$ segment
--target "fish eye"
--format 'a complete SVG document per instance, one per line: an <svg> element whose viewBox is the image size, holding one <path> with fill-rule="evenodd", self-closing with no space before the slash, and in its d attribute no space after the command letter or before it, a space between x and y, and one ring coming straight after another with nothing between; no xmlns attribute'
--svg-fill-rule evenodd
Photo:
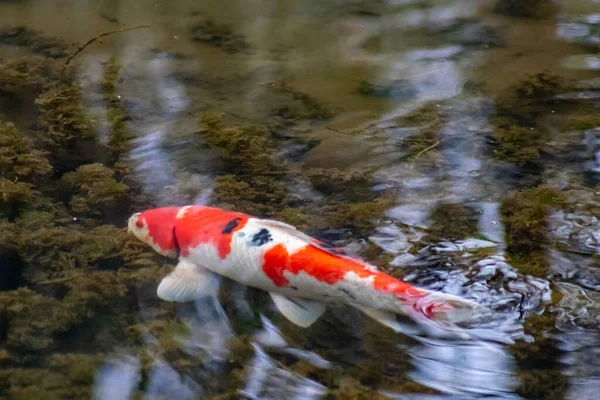
<svg viewBox="0 0 600 400"><path fill-rule="evenodd" d="M141 227L142 229L144 225L143 222L139 219L137 219L136 224L135 222L136 227L141 229Z"/></svg>

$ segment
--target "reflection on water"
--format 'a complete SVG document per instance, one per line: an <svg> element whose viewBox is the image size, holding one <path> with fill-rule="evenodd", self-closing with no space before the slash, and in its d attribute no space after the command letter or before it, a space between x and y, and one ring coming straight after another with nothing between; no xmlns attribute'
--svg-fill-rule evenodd
<svg viewBox="0 0 600 400"><path fill-rule="evenodd" d="M26 0L0 2L0 142L7 150L0 156L0 241L0 262L8 266L0 279L0 397L126 399L141 398L216 399L594 399L600 391L600 141L598 112L600 5L595 1L440 0L264 2L118 1L89 2ZM399 320L397 333L345 307L333 308L308 330L294 326L280 316L265 293L224 280L218 297L187 304L166 304L155 297L156 284L173 265L120 235L129 214L142 208L185 204L210 204L285 220L418 286L467 297L488 308L460 330L444 330L425 321ZM84 42L99 33L145 23L151 28L110 35L84 49L73 61L74 72L59 73L71 41ZM63 176L33 172L42 156L61 165ZM83 115L64 97L69 83L81 88ZM91 160L106 167L92 176L78 167ZM93 126L93 139L80 133ZM6 128L5 122L15 122L18 132Z"/></svg>

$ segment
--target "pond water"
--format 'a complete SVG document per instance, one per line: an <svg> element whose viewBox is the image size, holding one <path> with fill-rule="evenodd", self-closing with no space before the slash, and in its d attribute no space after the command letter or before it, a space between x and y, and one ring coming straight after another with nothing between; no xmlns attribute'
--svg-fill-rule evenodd
<svg viewBox="0 0 600 400"><path fill-rule="evenodd" d="M536 399L597 399L600 388L600 3L595 0L468 0L312 1L0 0L0 359L0 398L12 399ZM365 259L391 275L421 287L459 295L488 306L494 317L471 323L466 336L442 334L403 316L401 334L346 306L332 307L310 328L297 327L281 316L266 293L223 279L218 297L186 303L166 303L156 296L157 283L176 265L128 235L126 223L132 213L162 205L207 204L288 222L315 237Z"/></svg>

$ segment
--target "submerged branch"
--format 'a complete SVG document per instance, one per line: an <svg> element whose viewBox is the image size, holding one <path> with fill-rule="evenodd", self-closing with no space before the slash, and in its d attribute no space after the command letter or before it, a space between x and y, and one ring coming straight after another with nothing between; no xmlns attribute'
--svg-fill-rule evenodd
<svg viewBox="0 0 600 400"><path fill-rule="evenodd" d="M100 33L96 36L90 39L82 45L77 48L67 59L61 71L61 74L66 69L71 61L75 57L80 53L87 47L96 41L103 37L118 33L119 33L146 28L150 28L150 25L141 25L129 28L124 28L108 32Z"/></svg>
<svg viewBox="0 0 600 400"><path fill-rule="evenodd" d="M417 161L420 156L436 147L440 144L440 142L439 140L435 142L435 143L428 147L418 152L414 157L412 161L413 163Z"/></svg>

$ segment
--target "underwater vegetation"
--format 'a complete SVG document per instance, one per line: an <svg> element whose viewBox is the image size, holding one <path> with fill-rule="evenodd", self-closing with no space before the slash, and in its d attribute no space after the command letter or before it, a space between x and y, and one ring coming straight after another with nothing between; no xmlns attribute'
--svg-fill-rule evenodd
<svg viewBox="0 0 600 400"><path fill-rule="evenodd" d="M271 110L271 116L279 120L285 121L289 125L301 120L318 121L330 119L334 115L335 111L330 109L315 98L307 94L300 91L284 81L273 83L269 87L287 95L291 99L286 104L276 107Z"/></svg>
<svg viewBox="0 0 600 400"><path fill-rule="evenodd" d="M542 19L550 18L555 15L558 10L558 7L554 1L550 0L498 0L495 7L495 11L500 14L512 17Z"/></svg>
<svg viewBox="0 0 600 400"><path fill-rule="evenodd" d="M0 43L7 45L11 45L30 48L33 53L46 57L55 58L61 58L67 56L67 52L68 46L59 39L54 37L49 37L38 31L30 29L24 26L17 26L13 27L5 27L0 29Z"/></svg>
<svg viewBox="0 0 600 400"><path fill-rule="evenodd" d="M566 194L550 186L542 185L535 188L518 191L513 191L508 194L501 205L500 210L505 229L505 236L508 254L511 258L513 266L522 274L540 277L546 277L548 270L544 249L550 246L548 235L548 219L550 212L554 209L561 209L566 203Z"/></svg>
<svg viewBox="0 0 600 400"><path fill-rule="evenodd" d="M356 92L362 95L395 100L396 101L404 101L412 97L416 94L416 89L411 85L410 81L404 80L395 80L386 85L376 84L362 80Z"/></svg>
<svg viewBox="0 0 600 400"><path fill-rule="evenodd" d="M156 283L165 262L129 236L122 225L133 210L130 204L139 198L130 192L125 174L128 170L110 168L120 162L124 152L103 150L95 139L95 126L82 105L81 90L68 70L61 74L63 63L50 58L35 56L4 60L0 65L3 74L0 80L1 91L36 110L37 119L25 133L4 116L0 117L0 227L0 260L4 268L0 296L0 364L0 393L11 398L38 398L43 391L45 398L89 398L96 368L115 343L126 343L125 328L134 323L132 314L117 312L135 308L135 292L138 287ZM90 339L90 347L70 355L68 342L82 335ZM103 153L113 154L108 166L92 160ZM113 148L123 148L126 137L113 138ZM107 79L116 73L108 69ZM116 128L120 120L112 120Z"/></svg>
<svg viewBox="0 0 600 400"><path fill-rule="evenodd" d="M37 97L48 86L67 82L71 82L73 78L69 69L62 73L63 64L47 57L35 56L26 56L6 59L0 62L0 93L8 96L18 101L24 101L31 105L31 101Z"/></svg>
<svg viewBox="0 0 600 400"><path fill-rule="evenodd" d="M178 321L172 305L152 298L154 317L141 324L136 313L139 290L154 293L157 283L172 264L126 233L125 222L132 212L155 206L153 198L143 191L128 156L134 136L128 127L127 100L117 96L121 68L114 57L106 62L102 78L96 82L77 82L70 68L63 69L64 63L48 56L30 56L3 60L0 64L0 92L35 111L35 121L22 131L6 117L0 118L0 259L9 271L0 279L0 367L0 396L22 399L37 398L90 398L96 371L116 344L131 349L141 357L144 374L156 366L158 353L184 374L205 370L201 358L190 358L172 336L186 331L185 325ZM299 121L328 119L333 113L312 97L286 84L275 89L286 95L289 108L283 125L277 117L263 126L226 122L222 115L208 112L200 117L198 135L207 151L214 153L216 160L211 204L248 213L282 219L312 231L344 227L353 235L369 232L392 202L370 192L369 172L332 169L305 169L297 162L300 152L289 157L279 151L288 144L308 149L315 145L314 139L299 139L284 132ZM248 371L250 358L254 353L245 333L249 327L239 328L241 333L230 341L236 355L228 365L230 373L227 381L208 378L207 395L216 398L234 398ZM289 189L295 185L305 184L326 195L327 200L307 201ZM346 396L356 386L339 383L331 396ZM149 334L156 337L160 346L150 350L142 338ZM104 107L105 119L94 118L87 107ZM105 141L99 141L98 131L109 132ZM76 350L71 343L87 343ZM84 102L83 89L90 100Z"/></svg>
<svg viewBox="0 0 600 400"><path fill-rule="evenodd" d="M192 40L217 47L231 54L240 53L249 53L252 49L249 43L245 40L245 36L240 34L235 33L231 26L224 24L217 23L213 17L203 17L200 21L193 24L190 28L190 36Z"/></svg>
<svg viewBox="0 0 600 400"><path fill-rule="evenodd" d="M550 114L553 108L557 107L561 102L555 96L567 90L569 84L564 78L544 72L525 76L519 83L508 89L498 97L496 114L491 120L494 129L491 137L493 144L492 157L523 167L529 167L538 163L544 152L551 151L546 144L552 137L550 130L539 120L542 116Z"/></svg>
<svg viewBox="0 0 600 400"><path fill-rule="evenodd" d="M555 318L550 312L546 311L542 314L529 317L525 322L524 326L527 334L531 335L533 339L531 343L521 341L510 346L510 351L517 363L520 383L516 393L529 399L563 399L569 385L568 378L561 372L562 366L559 360L563 354L558 348L556 340L551 338L549 334L555 327Z"/></svg>
<svg viewBox="0 0 600 400"><path fill-rule="evenodd" d="M384 214L403 196L402 189L373 190L375 169L307 167L302 157L320 141L304 130L334 118L336 111L299 85L279 81L268 88L276 99L266 120L256 124L219 110L202 113L191 133L174 131L173 136L187 134L211 163L205 168L178 158L174 180L158 194L146 192L130 154L135 147L135 100L123 97L119 84L130 76L116 55L101 63L102 77L88 82L64 66L67 47L60 41L24 27L0 30L0 43L25 47L36 55L0 60L0 95L34 114L25 126L0 113L0 304L0 398L31 399L91 398L98 369L117 352L131 354L140 361L140 380L134 398L145 398L154 371L167 364L182 381L192 376L202 382L203 399L240 399L239 389L252 377L252 363L257 355L253 334L263 326L259 313L276 322L292 349L303 349L332 362L326 369L298 355L270 348L267 353L282 370L326 385L324 399L384 399L377 389L414 395L439 393L410 379L406 373L414 368L412 356L405 350L414 343L359 315L333 310L307 330L299 330L274 310L268 295L249 289L242 294L252 310L241 310L236 284L225 282L218 298L230 320L233 337L203 331L191 322L197 310L191 304L175 305L156 299L156 285L175 263L160 256L127 233L125 222L132 212L164 204L163 198L180 206L208 188L210 205L284 221L335 246L345 246L396 277L407 275L407 269L390 265L395 255L370 240L378 227L406 233L410 229L390 221ZM491 154L520 172L531 166L541 167L544 156L553 155L546 145L564 131L583 131L600 126L597 114L580 111L561 120L555 131L548 129L547 114L564 104L555 96L571 89L569 81L546 72L530 75L498 97L492 115ZM500 216L505 233L507 261L524 275L548 278L551 271L546 251L556 249L548 219L558 211L572 212L574 190L539 182L502 194ZM519 341L508 348L517 361L518 393L528 399L563 398L567 385L555 339L555 314L547 311L527 319L525 329L534 341ZM443 176L445 145L452 140L444 129L453 114L432 101L395 120L399 132L392 145L403 152L395 162L402 168L417 166L416 176L433 171ZM429 215L429 227L410 237L412 255L428 245L478 236L477 208L444 198ZM251 53L254 47L231 26L203 17L186 31L193 40L234 56ZM501 45L501 34L491 26L469 26L469 21L440 29L465 46ZM394 80L385 83L362 81L356 90L362 95L392 101L412 100L416 92L408 81ZM550 1L498 1L497 11L515 17L546 18L541 11ZM197 84L205 91L223 87L226 79L173 73L167 77ZM293 377L274 375L274 383L261 394L284 398L294 389ZM218 335L226 354L214 355L215 348L189 346L195 334ZM184 63L189 56L167 51L160 56ZM599 219L598 207L590 206L584 212ZM591 255L591 267L600 269L600 257ZM377 18L378 12L358 11L361 17ZM375 9L386 2L374 1Z"/></svg>

